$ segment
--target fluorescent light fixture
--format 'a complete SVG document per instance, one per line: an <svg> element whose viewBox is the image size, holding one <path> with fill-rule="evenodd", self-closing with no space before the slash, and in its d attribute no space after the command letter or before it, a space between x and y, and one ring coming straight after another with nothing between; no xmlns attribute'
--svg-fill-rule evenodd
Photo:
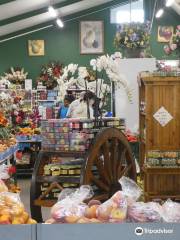
<svg viewBox="0 0 180 240"><path fill-rule="evenodd" d="M166 0L166 7L170 7L174 2L174 0Z"/></svg>
<svg viewBox="0 0 180 240"><path fill-rule="evenodd" d="M51 6L49 6L48 9L49 14L53 17L56 17L57 15L56 10Z"/></svg>
<svg viewBox="0 0 180 240"><path fill-rule="evenodd" d="M57 25L61 28L65 27L64 26L64 23L63 22L59 17L56 21Z"/></svg>
<svg viewBox="0 0 180 240"><path fill-rule="evenodd" d="M156 18L159 18L163 15L164 11L163 9L159 9L156 14Z"/></svg>

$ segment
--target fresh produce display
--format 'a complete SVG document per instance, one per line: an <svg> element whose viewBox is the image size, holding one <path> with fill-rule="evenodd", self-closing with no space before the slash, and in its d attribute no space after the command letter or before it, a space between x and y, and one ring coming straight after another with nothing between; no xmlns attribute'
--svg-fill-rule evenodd
<svg viewBox="0 0 180 240"><path fill-rule="evenodd" d="M82 186L76 190L67 189L62 191L59 196L59 200L53 207L51 211L51 218L45 222L46 224L65 223L113 223L134 222L138 223L155 222L180 222L180 203L173 202L170 200L168 200L162 205L156 202L150 202L146 203L137 201L142 193L141 189L137 186L135 182L126 177L122 177L119 181L122 187L122 191L116 192L110 199L103 203L97 200L92 200L91 199L87 205L84 201L89 199L93 196L92 189L88 186Z"/></svg>
<svg viewBox="0 0 180 240"><path fill-rule="evenodd" d="M117 222L122 222L126 221L127 217L127 213L128 205L129 204L135 201L140 197L141 191L139 187L131 180L123 176L120 180L122 187L125 191L119 191L112 196L112 198L102 204L100 201L94 200L90 200L88 205L83 202L84 200L91 199L93 195L93 192L90 186L82 186L76 190L71 190L67 189L62 191L59 197L59 201L53 207L51 211L51 218L45 223L94 223Z"/></svg>
<svg viewBox="0 0 180 240"><path fill-rule="evenodd" d="M23 204L20 200L20 198L18 194L7 192L3 192L1 193L0 194L0 224L36 224L36 221L30 218L29 214L26 212Z"/></svg>

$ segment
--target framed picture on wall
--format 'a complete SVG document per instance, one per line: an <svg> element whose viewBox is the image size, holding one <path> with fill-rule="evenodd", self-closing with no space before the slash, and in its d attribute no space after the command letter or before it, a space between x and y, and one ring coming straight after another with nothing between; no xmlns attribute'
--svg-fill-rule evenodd
<svg viewBox="0 0 180 240"><path fill-rule="evenodd" d="M45 50L45 45L44 40L28 40L28 52L29 56L44 56L45 53L44 48Z"/></svg>
<svg viewBox="0 0 180 240"><path fill-rule="evenodd" d="M104 22L102 21L81 21L80 24L80 53L83 54L102 54L104 51Z"/></svg>
<svg viewBox="0 0 180 240"><path fill-rule="evenodd" d="M174 29L173 26L159 26L158 29L158 42L170 42L173 36Z"/></svg>

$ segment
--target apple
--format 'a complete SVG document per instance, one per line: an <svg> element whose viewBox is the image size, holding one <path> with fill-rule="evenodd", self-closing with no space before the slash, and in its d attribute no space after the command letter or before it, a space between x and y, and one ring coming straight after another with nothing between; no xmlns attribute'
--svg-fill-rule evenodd
<svg viewBox="0 0 180 240"><path fill-rule="evenodd" d="M79 219L79 217L77 216L72 216L74 215L70 216L66 216L64 219L65 223L70 223L71 224L76 223Z"/></svg>
<svg viewBox="0 0 180 240"><path fill-rule="evenodd" d="M125 210L118 208L114 208L116 209L112 209L111 214L111 219L118 220L118 221L122 221L126 219L126 209L123 209Z"/></svg>
<svg viewBox="0 0 180 240"><path fill-rule="evenodd" d="M85 217L90 218L88 219L94 218L98 217L97 216L96 212L98 207L100 206L98 205L92 205L91 207L87 207L85 211Z"/></svg>
<svg viewBox="0 0 180 240"><path fill-rule="evenodd" d="M4 215L0 216L0 224L11 224L10 219L10 215L6 214L8 215Z"/></svg>

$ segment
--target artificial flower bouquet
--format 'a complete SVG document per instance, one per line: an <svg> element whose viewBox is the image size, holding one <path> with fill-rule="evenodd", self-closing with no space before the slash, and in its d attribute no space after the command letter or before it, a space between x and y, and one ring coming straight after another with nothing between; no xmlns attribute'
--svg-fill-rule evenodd
<svg viewBox="0 0 180 240"><path fill-rule="evenodd" d="M37 82L42 82L43 85L47 87L47 89L52 89L56 87L57 85L57 81L60 77L62 74L63 68L61 63L53 61L55 62L51 62L48 64L43 66L41 70L40 75L37 80Z"/></svg>
<svg viewBox="0 0 180 240"><path fill-rule="evenodd" d="M150 35L149 32L149 23L142 23L144 24L136 23L132 23L130 24L126 24L118 26L117 29L116 35L114 39L114 43L117 48L127 48L131 49L138 48L146 48L149 44Z"/></svg>
<svg viewBox="0 0 180 240"><path fill-rule="evenodd" d="M24 82L27 77L28 73L24 71L24 68L17 67L13 68L15 67L11 67L7 73L6 72L4 78L9 81L9 82L17 85L21 85L25 83Z"/></svg>

